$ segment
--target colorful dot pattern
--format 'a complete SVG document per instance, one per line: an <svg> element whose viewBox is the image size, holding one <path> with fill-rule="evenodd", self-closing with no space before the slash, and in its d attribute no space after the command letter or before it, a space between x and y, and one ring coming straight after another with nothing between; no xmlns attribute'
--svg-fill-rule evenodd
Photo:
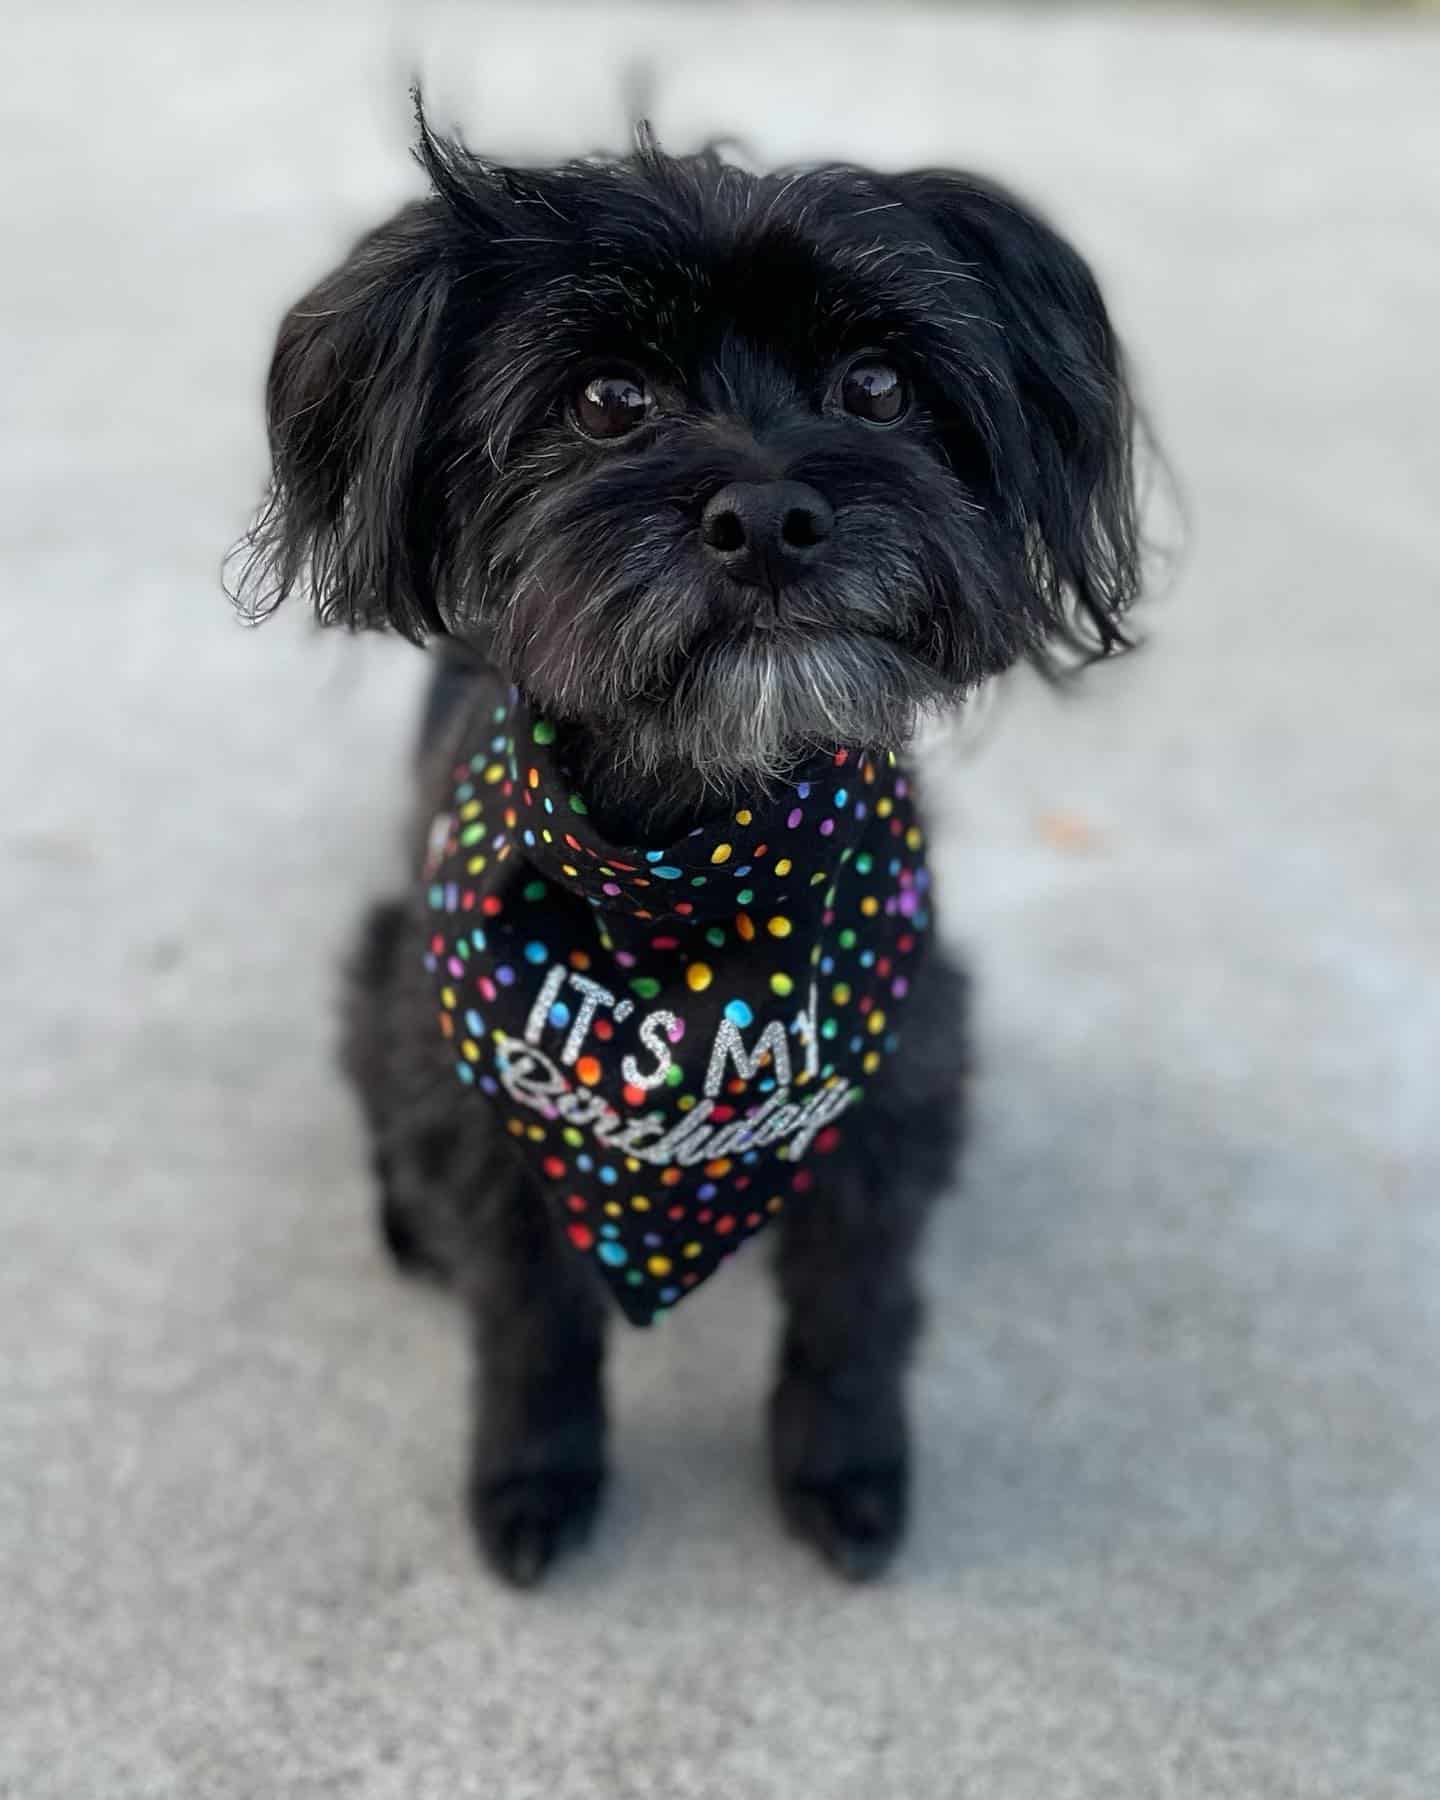
<svg viewBox="0 0 1440 1800"><path fill-rule="evenodd" d="M908 775L890 753L841 750L814 762L801 778L664 847L618 848L599 835L552 755L556 728L498 685L479 704L447 812L433 826L423 888L431 924L425 960L436 986L437 1025L460 1082L497 1107L576 1251L592 1260L631 1322L647 1324L695 1288L749 1237L811 1190L823 1207L824 1161L841 1144L845 1118L891 1053L930 920L929 874Z"/></svg>

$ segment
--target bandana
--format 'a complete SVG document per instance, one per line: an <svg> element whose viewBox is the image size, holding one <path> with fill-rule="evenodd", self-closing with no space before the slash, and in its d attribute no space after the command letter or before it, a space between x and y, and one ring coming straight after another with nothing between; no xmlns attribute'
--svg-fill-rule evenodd
<svg viewBox="0 0 1440 1800"><path fill-rule="evenodd" d="M897 1044L897 1026L929 922L928 875L908 780L892 754L841 750L806 769L801 778L663 848L622 848L605 841L551 755L555 726L498 686L483 693L454 772L452 807L433 822L424 880L432 928L424 963L435 979L438 1024L459 1081L495 1106L577 1252L594 1261L630 1322L647 1325L700 1283L745 1240L816 1185L815 1163L839 1147L845 1117Z"/></svg>

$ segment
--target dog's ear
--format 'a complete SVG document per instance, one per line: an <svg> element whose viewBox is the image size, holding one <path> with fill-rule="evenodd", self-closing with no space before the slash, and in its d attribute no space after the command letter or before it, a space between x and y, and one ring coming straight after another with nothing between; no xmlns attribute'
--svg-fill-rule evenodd
<svg viewBox="0 0 1440 1800"><path fill-rule="evenodd" d="M244 546L236 600L253 618L269 612L299 586L310 589L320 620L356 628L388 624L414 640L443 628L435 593L438 517L426 421L433 402L452 277L446 252L444 206L434 199L413 204L362 240L342 264L288 311L282 322L268 375L267 406L272 478L268 499Z"/></svg>
<svg viewBox="0 0 1440 1800"><path fill-rule="evenodd" d="M1014 388L984 406L985 420L956 422L973 462L978 438L989 476L987 502L1006 517L1048 641L1090 658L1130 644L1122 619L1140 584L1134 457L1136 416L1120 349L1098 286L1083 258L1035 213L997 185L936 169L899 178L902 199L940 237L954 265L946 289L966 311L970 281L988 295L987 310L1003 334ZM1044 643L1031 652L1043 668L1052 664Z"/></svg>

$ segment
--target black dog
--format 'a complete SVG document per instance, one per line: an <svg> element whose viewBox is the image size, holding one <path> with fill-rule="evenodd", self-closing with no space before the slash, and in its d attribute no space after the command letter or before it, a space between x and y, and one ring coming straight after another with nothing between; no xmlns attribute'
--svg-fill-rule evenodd
<svg viewBox="0 0 1440 1800"><path fill-rule="evenodd" d="M373 915L353 971L347 1057L373 1129L385 1232L396 1257L453 1279L472 1313L477 1343L478 1411L470 1502L481 1544L500 1573L527 1583L592 1522L604 1476L602 1358L608 1274L634 1317L681 1295L680 1256L717 1260L727 1214L682 1185L671 1242L605 1191L577 1118L624 1151L629 1187L688 1181L696 1124L620 1123L616 1111L693 1080L663 982L698 1001L713 972L778 995L808 983L813 1000L752 1052L726 1021L754 1016L740 999L705 1017L718 1043L705 1090L710 1171L745 1189L766 1119L802 1167L776 1229L787 1319L771 1416L773 1470L787 1518L849 1575L873 1573L900 1540L909 1483L902 1375L919 1316L912 1261L928 1205L948 1180L962 1119L963 979L912 931L926 878L893 760L920 718L1025 657L1046 669L1125 646L1122 617L1137 588L1131 401L1101 294L1077 253L1007 192L967 175L830 166L756 177L709 153L672 159L643 136L632 156L539 169L496 168L427 130L417 151L435 192L374 232L283 321L268 382L274 488L252 535L241 597L254 615L307 588L323 621L445 640L426 724L420 826L431 826L428 886ZM660 998L642 1072L631 1001L585 977L585 1019L617 1056L631 1033L624 1102L585 1097L586 1059L559 1047L591 928L609 952L637 919L661 924L629 987ZM453 988L473 940L485 1008L517 1004L481 919L524 881L546 924L524 955L554 964L532 1003L493 1030ZM747 911L757 879L784 901L799 879L764 836L822 769L835 839L807 835L806 892L758 933ZM832 1024L852 986L829 978L837 906L866 915L842 936L867 982L865 1030ZM853 887L884 830L896 834L885 899ZM753 1079L770 1097L728 1128L726 1096ZM587 835L552 836L553 791L580 817ZM905 1005L898 1039L878 1003L877 969ZM470 1088L524 1102L511 1118ZM712 1235L676 1248L697 1217Z"/></svg>

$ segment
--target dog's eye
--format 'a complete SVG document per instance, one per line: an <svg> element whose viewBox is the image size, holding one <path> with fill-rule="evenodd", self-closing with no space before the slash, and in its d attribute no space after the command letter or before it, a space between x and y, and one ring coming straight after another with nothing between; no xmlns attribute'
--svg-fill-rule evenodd
<svg viewBox="0 0 1440 1800"><path fill-rule="evenodd" d="M603 373L587 379L573 395L572 406L574 419L584 434L594 439L612 440L632 432L646 420L653 408L653 397L642 379L626 373Z"/></svg>
<svg viewBox="0 0 1440 1800"><path fill-rule="evenodd" d="M908 397L903 378L894 367L879 361L867 360L853 365L844 376L841 387L841 401L845 410L855 416L874 423L889 424L900 418L907 408Z"/></svg>

